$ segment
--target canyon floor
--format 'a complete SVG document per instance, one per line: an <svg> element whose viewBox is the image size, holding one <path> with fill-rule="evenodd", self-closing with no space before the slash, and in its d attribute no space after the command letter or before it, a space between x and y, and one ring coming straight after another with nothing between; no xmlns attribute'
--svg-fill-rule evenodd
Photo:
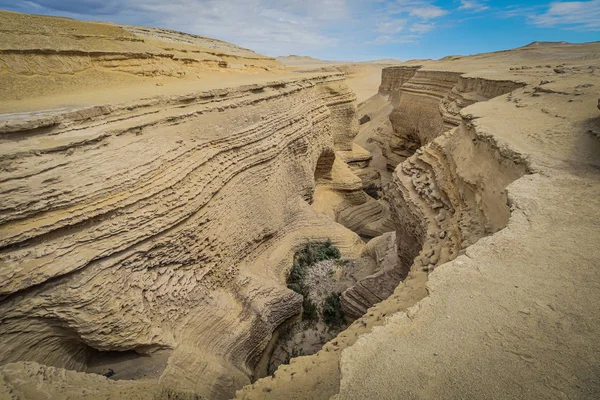
<svg viewBox="0 0 600 400"><path fill-rule="evenodd" d="M0 399L16 399L168 399L299 399L564 398L595 399L600 397L600 137L600 44L534 43L514 50L394 64L330 63L289 59L286 64L228 43L172 31L0 12L0 127ZM334 270L352 267L341 291L341 304L349 325L314 354L296 357L265 377L266 365L283 327L303 313L303 297L285 285L296 254L309 242L322 243L330 239L344 260ZM318 281L334 274L316 272L308 278ZM116 373L110 379L100 375L110 368Z"/></svg>

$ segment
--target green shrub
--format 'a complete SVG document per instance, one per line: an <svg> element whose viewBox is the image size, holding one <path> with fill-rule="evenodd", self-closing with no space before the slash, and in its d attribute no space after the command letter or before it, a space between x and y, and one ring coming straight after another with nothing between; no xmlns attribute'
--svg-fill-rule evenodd
<svg viewBox="0 0 600 400"><path fill-rule="evenodd" d="M341 326L344 322L344 315L343 311L341 307L341 293L330 293L325 300L323 306L323 316L324 322L331 326Z"/></svg>
<svg viewBox="0 0 600 400"><path fill-rule="evenodd" d="M306 246L295 254L292 268L286 282L288 287L298 293L306 297L308 293L308 288L305 286L304 281L309 268L317 262L329 259L338 259L341 257L339 249L333 245L329 238L325 243L321 243L313 244L309 242Z"/></svg>
<svg viewBox="0 0 600 400"><path fill-rule="evenodd" d="M291 358L299 357L304 355L304 352L302 348L296 349L297 348L293 348L292 351Z"/></svg>
<svg viewBox="0 0 600 400"><path fill-rule="evenodd" d="M305 295L303 302L303 308L302 319L306 321L318 321L319 317L318 316L317 308L314 302L309 299Z"/></svg>
<svg viewBox="0 0 600 400"><path fill-rule="evenodd" d="M308 294L308 290L306 286L304 284L300 283L291 283L287 285L289 289L290 289L299 294L303 296L307 296Z"/></svg>
<svg viewBox="0 0 600 400"><path fill-rule="evenodd" d="M329 238L325 243L315 245L313 251L315 262L332 259L339 259L341 256L339 249L333 245ZM310 242L307 247L311 246Z"/></svg>
<svg viewBox="0 0 600 400"><path fill-rule="evenodd" d="M304 352L302 348L296 349L297 348L292 348L292 350L291 354L288 354L283 362L283 364L289 364L292 358L293 358L305 355L304 354ZM272 373L270 374L271 376L272 374ZM274 373L275 371L272 372Z"/></svg>
<svg viewBox="0 0 600 400"><path fill-rule="evenodd" d="M330 259L340 259L341 255L339 249L332 243L330 239L323 243L307 243L305 247L300 250L295 254L292 268L286 282L288 288L303 296L303 310L302 319L309 321L317 321L319 318L316 305L308 297L310 289L305 283L305 279L309 268L313 266L317 262Z"/></svg>
<svg viewBox="0 0 600 400"><path fill-rule="evenodd" d="M294 259L294 265L289 278L293 280L303 279L307 268L313 265L317 262L330 259L339 259L341 256L339 249L334 245L329 238L325 243L307 243L305 247L296 253Z"/></svg>

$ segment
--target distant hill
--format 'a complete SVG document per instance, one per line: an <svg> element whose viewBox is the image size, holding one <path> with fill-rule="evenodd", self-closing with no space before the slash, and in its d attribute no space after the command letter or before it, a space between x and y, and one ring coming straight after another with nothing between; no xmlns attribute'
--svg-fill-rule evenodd
<svg viewBox="0 0 600 400"><path fill-rule="evenodd" d="M399 64L404 62L402 61L397 59L391 58L387 58L385 59L371 60L367 61L363 61L362 63L375 64Z"/></svg>
<svg viewBox="0 0 600 400"><path fill-rule="evenodd" d="M308 56L292 55L286 56L276 57L276 60L282 64L288 66L305 66L312 65L337 64L350 64L354 63L367 64L398 64L403 62L399 60L390 58L375 60L363 61L359 62L349 61L337 61L323 60L316 58Z"/></svg>
<svg viewBox="0 0 600 400"><path fill-rule="evenodd" d="M307 65L322 64L327 64L334 63L331 61L323 60L315 58L308 56L290 55L288 56L275 57L277 61L284 65L291 66Z"/></svg>

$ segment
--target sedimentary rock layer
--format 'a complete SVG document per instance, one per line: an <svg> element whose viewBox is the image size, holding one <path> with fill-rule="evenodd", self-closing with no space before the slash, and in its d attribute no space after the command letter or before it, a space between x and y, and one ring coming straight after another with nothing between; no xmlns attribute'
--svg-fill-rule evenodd
<svg viewBox="0 0 600 400"><path fill-rule="evenodd" d="M117 73L124 73L133 77L197 77L205 71L225 69L279 69L284 68L272 58L266 57L232 44L216 40L178 32L152 28L122 27L113 24L85 22L63 18L31 15L0 11L0 71L3 83L0 87L0 100L17 99L50 93L60 93L74 86L98 86L121 83L126 79Z"/></svg>
<svg viewBox="0 0 600 400"><path fill-rule="evenodd" d="M382 327L376 328L342 353L340 364L342 378L338 399L365 399L375 394L382 398L552 398L596 398L600 392L597 361L600 350L596 338L600 331L597 306L600 277L595 260L599 260L597 219L598 209L600 144L594 134L600 127L593 88L599 84L597 42L593 53L585 53L585 47L569 46L565 58L571 65L568 76L560 77L540 64L517 69L529 71L514 77L528 81L528 86L492 100L471 105L461 112L462 125L431 141L396 169L393 192L422 215L406 222L426 221L412 230L399 231L399 248L403 236L417 241L418 246L432 247L431 257L421 251L415 261L438 262L436 246L442 245L439 257L444 258L444 249L457 249L485 234L497 232L464 249L459 257L436 268L427 285L429 296L407 311L391 316ZM442 218L434 210L453 210ZM454 221L451 231L442 225L449 219ZM402 380L395 379L399 370L404 372Z"/></svg>
<svg viewBox="0 0 600 400"><path fill-rule="evenodd" d="M399 165L386 192L394 222L397 258L381 263L379 271L346 291L342 297L345 311L354 318L364 314L368 308L392 294L398 283L407 276L410 268L422 268L429 270L456 257L460 251L479 239L504 227L509 215L504 188L527 170L526 162L517 155L490 142L489 138L477 136L467 117L457 129L456 117L463 107L513 90L522 85L514 82L469 78L463 78L459 72L420 71L416 68L388 67L382 75L386 90L395 106L390 116L394 137L399 142L412 145L403 145L404 155L414 154ZM387 164L393 164L397 157L392 157ZM477 165L477 171L472 168L473 164Z"/></svg>
<svg viewBox="0 0 600 400"><path fill-rule="evenodd" d="M394 109L390 116L393 127L391 131L382 131L374 140L381 145L384 156L388 159L388 167L391 171L402 161L413 154L419 147L429 142L443 132L452 129L461 123L460 110L468 105L504 94L523 86L523 83L505 80L465 77L462 72L425 70L418 66L416 67L389 67L384 69L382 75L385 83L380 88L380 92L388 94Z"/></svg>
<svg viewBox="0 0 600 400"><path fill-rule="evenodd" d="M410 95L418 106L419 96L427 97L421 104L425 112L436 118L436 124L414 124L420 120L402 101L395 104L397 123L403 114L407 120L392 135L410 136L417 149L387 163L396 166L388 193L397 228L396 248L400 266L411 266L409 274L390 298L377 304L314 356L299 358L277 371L273 378L263 379L237 393L239 399L320 398L324 399L505 397L510 398L542 398L557 397L596 398L600 390L597 373L598 297L600 276L593 261L600 257L597 246L599 232L597 228L600 143L595 135L600 129L593 88L600 84L598 73L598 43L579 46L561 45L541 51L539 47L428 63L427 76L444 76L447 83L456 74L456 85L421 80ZM568 75L555 76L553 71L539 64L540 60L569 60ZM454 114L447 112L459 87L460 97L470 105ZM386 258L382 238L367 247L380 261ZM433 267L424 294L414 290ZM514 62L531 65L512 74ZM461 71L477 71L466 77ZM461 117L458 122L446 113Z"/></svg>
<svg viewBox="0 0 600 400"><path fill-rule="evenodd" d="M217 398L227 397L248 382L274 328L301 310L301 297L285 288L285 278L294 250L308 240L332 239L346 257L359 257L363 246L357 235L314 210L309 203L317 180L335 182L335 149L348 149L348 134L356 123L354 96L343 84L343 76L326 74L256 85L79 109L4 115L1 122L0 265L1 364L19 361L34 361L50 366L85 371L100 351L131 351L152 357L156 350L168 350L171 355L159 378L160 387Z"/></svg>

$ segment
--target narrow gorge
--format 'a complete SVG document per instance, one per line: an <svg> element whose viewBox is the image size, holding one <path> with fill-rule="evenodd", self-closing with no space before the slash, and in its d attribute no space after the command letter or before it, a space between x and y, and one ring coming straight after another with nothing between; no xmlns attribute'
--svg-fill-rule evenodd
<svg viewBox="0 0 600 400"><path fill-rule="evenodd" d="M583 268L600 260L595 241L599 233L588 202L598 205L600 160L599 119L588 106L600 81L600 54L581 45L533 46L497 53L410 62L383 68L378 92L358 103L354 90L360 66L289 71L275 60L227 43L167 30L102 24L0 12L7 27L0 52L2 112L0 121L0 398L301 399L436 398L461 394L457 375L476 385L480 365L471 358L489 348L489 365L513 367L524 375L549 370L554 360L542 337L559 337L568 324L588 338L599 332L597 324L576 324L591 311L577 308L575 295L562 293L557 283L576 278L577 296L593 297L598 273ZM571 351L564 361L581 381L593 380L595 369L584 371L586 340L574 338L563 343ZM520 393L553 395L559 390L542 383ZM547 65L558 55L570 73L558 76ZM558 376L557 387L575 397L585 386L569 386ZM496 375L510 397L513 393L508 371ZM89 78L93 97L85 97L78 85ZM70 98L49 101L64 88L74 88ZM527 330L511 326L517 318L526 318ZM23 98L20 88L31 87L37 95ZM524 353L514 349L525 338L530 349ZM492 388L477 390L478 396L489 398ZM140 90L118 91L123 82ZM19 41L26 23L35 26ZM565 237L577 237L568 247L561 244ZM569 255L571 272L560 269ZM531 67L514 70L514 62Z"/></svg>

